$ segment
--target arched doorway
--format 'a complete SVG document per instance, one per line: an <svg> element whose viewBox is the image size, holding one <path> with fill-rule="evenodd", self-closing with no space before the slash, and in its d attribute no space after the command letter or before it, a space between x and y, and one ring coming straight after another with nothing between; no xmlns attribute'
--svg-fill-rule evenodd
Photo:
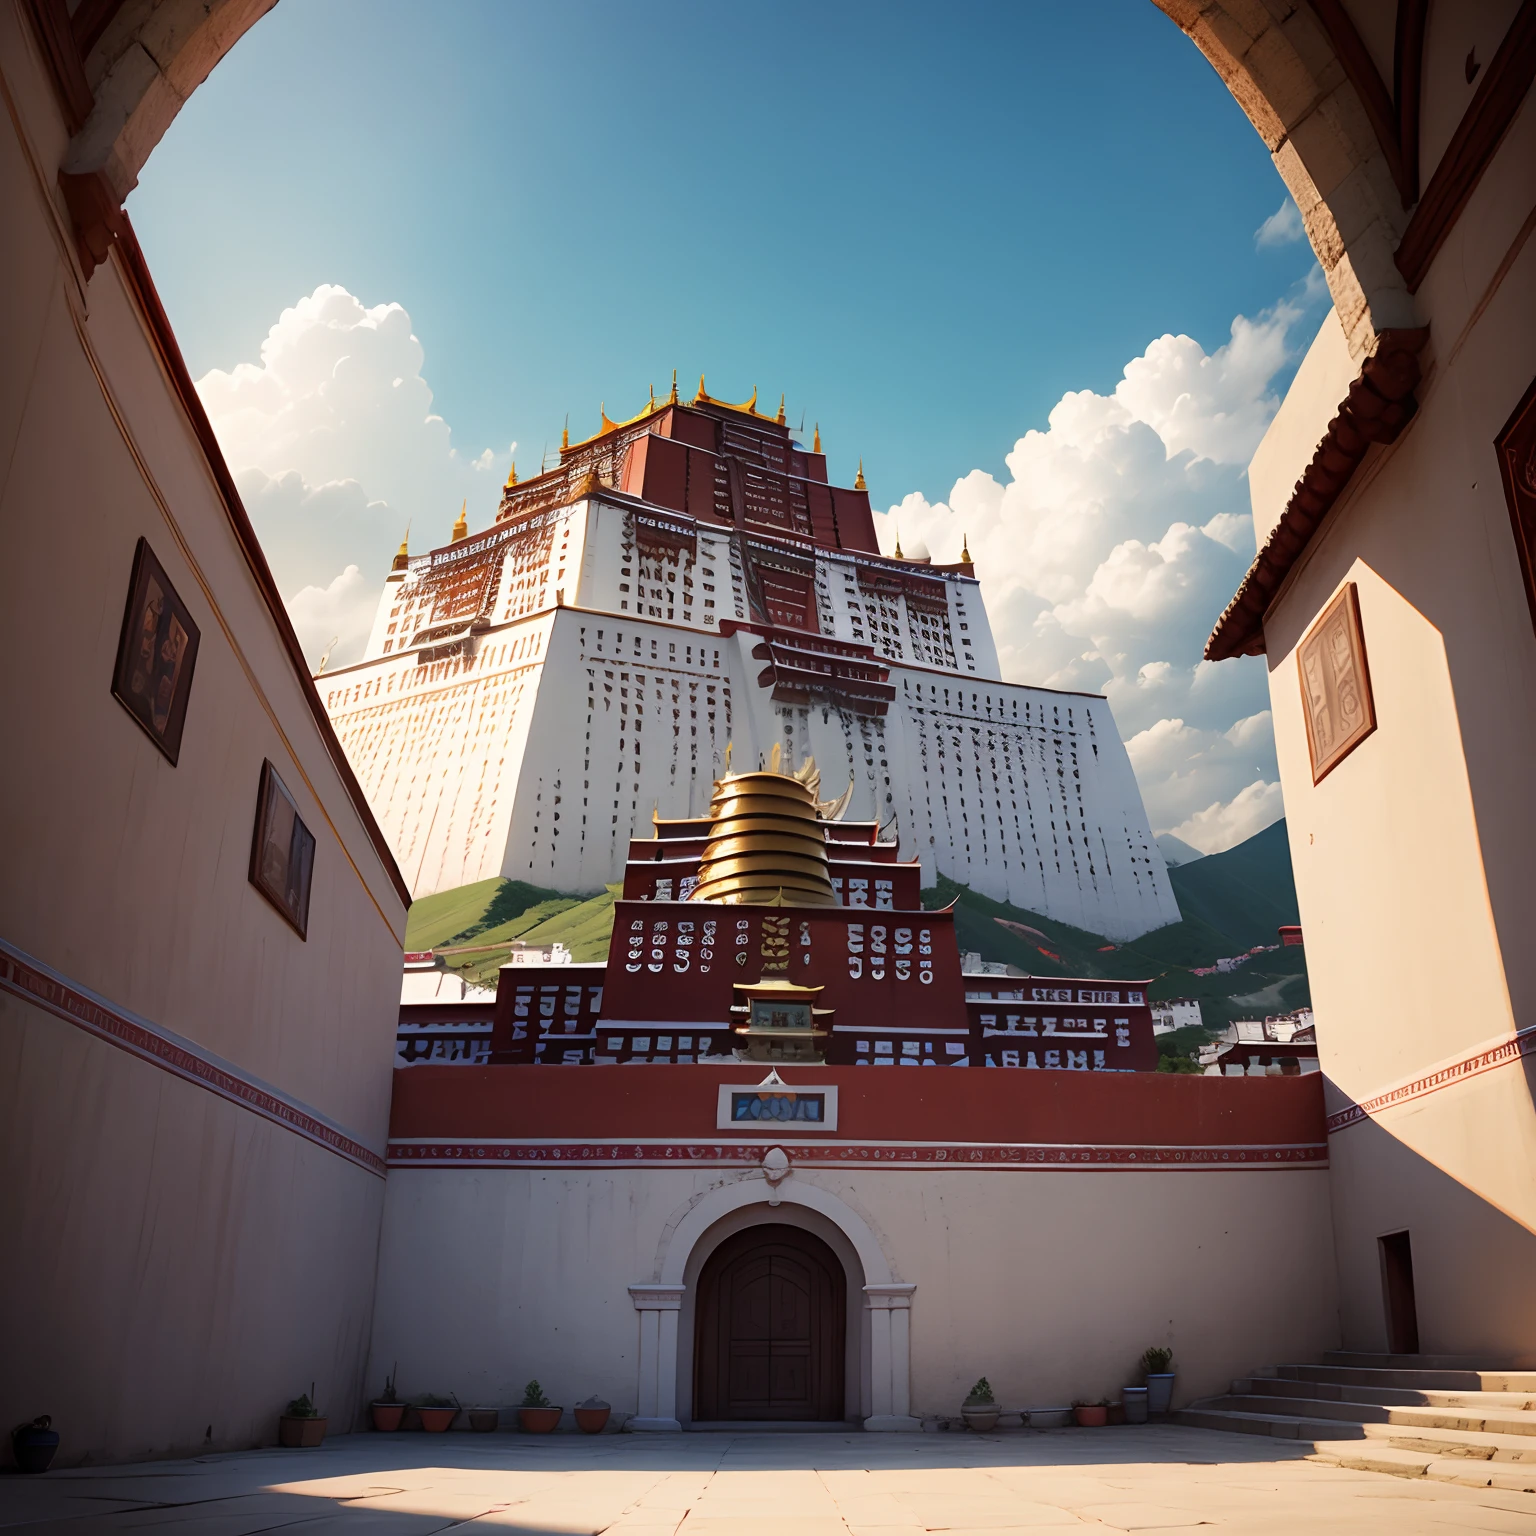
<svg viewBox="0 0 1536 1536"><path fill-rule="evenodd" d="M695 1326L694 1421L839 1421L844 1419L846 1288L843 1266L826 1242L797 1225L773 1224L750 1227L723 1241L707 1261L698 1284Z"/></svg>

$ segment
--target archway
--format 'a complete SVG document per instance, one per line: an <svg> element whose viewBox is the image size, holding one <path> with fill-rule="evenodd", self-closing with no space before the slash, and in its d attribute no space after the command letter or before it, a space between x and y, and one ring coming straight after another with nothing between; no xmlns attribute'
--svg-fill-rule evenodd
<svg viewBox="0 0 1536 1536"><path fill-rule="evenodd" d="M720 1242L701 1269L694 1318L693 1415L695 1421L840 1421L845 1415L844 1379L847 1289L843 1265L826 1242L803 1227L776 1222L748 1227Z"/></svg>

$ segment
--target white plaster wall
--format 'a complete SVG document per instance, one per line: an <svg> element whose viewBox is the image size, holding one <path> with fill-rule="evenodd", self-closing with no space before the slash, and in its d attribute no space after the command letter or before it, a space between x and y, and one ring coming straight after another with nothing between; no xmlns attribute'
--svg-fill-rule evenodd
<svg viewBox="0 0 1536 1536"><path fill-rule="evenodd" d="M1434 264L1416 300L1432 336L1418 414L1393 448L1373 451L1282 590L1264 623L1276 737L1323 1067L1339 1100L1362 1099L1536 1021L1536 964L1530 872L1536 853L1536 804L1530 792L1530 763L1536 759L1536 643L1492 443L1536 372L1536 240L1518 246L1519 229L1536 199L1536 110L1529 98ZM1408 1226L1416 1254L1435 1253L1438 1278L1419 1292L1420 1334L1445 1349L1536 1349L1530 1311L1489 1304L1489 1272L1526 1248L1536 1224L1536 1114L1527 1077L1512 1063L1496 1110L1505 1122L1496 1138L1478 1117L1493 1106L1463 1085L1334 1136L1332 1161L1351 1242L1343 1283L1347 1342L1373 1348L1384 1334L1375 1237ZM1357 584L1378 729L1318 785L1311 783L1295 648L1325 604L1346 580ZM1269 453L1269 439L1253 465L1255 510L1287 494L1311 448ZM1287 402L1280 415L1323 417L1327 401Z"/></svg>
<svg viewBox="0 0 1536 1536"><path fill-rule="evenodd" d="M52 176L64 151L64 128L21 10L0 7L0 64L9 110L0 117L0 333L8 338L0 383L0 507L10 585L0 630L8 655L6 751L0 758L0 936L86 988L195 1042L337 1121L359 1140L382 1150L391 1085L404 907L337 772L194 439L112 258L83 286ZM65 1434L64 1462L274 1440L278 1408L315 1379L346 1423L367 1329L380 1180L19 1001L5 1001L0 1020L0 1418L9 1425L48 1411ZM147 538L202 631L179 765L171 766L109 691L136 542ZM317 839L308 941L302 942L246 879L262 759L274 761Z"/></svg>
<svg viewBox="0 0 1536 1536"><path fill-rule="evenodd" d="M917 1284L911 1314L913 1414L952 1414L974 1379L985 1373L1008 1406L1050 1406L1103 1395L1135 1379L1135 1361L1151 1343L1173 1346L1179 1367L1178 1402L1224 1390L1229 1379L1260 1364L1314 1358L1338 1338L1327 1177L1323 1171L1147 1172L796 1170L790 1180L811 1182L853 1209L873 1231L896 1279ZM639 1326L626 1286L657 1280L667 1230L712 1189L755 1175L666 1169L569 1171L396 1169L388 1182L369 1390L399 1361L401 1392L455 1392L465 1403L514 1404L531 1376L566 1407L597 1392L624 1412L635 1412ZM692 1323L680 1331L679 1386L689 1383ZM787 1206L769 1207L762 1181L761 1219L778 1220Z"/></svg>

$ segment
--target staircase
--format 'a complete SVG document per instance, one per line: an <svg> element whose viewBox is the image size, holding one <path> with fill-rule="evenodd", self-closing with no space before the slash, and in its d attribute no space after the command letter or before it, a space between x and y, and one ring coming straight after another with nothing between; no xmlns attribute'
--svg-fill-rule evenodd
<svg viewBox="0 0 1536 1536"><path fill-rule="evenodd" d="M1330 1351L1321 1364L1278 1366L1233 1382L1230 1394L1197 1402L1171 1415L1174 1423L1195 1427L1313 1441L1312 1459L1348 1468L1447 1481L1469 1486L1536 1492L1536 1372L1505 1369L1462 1356L1364 1354Z"/></svg>

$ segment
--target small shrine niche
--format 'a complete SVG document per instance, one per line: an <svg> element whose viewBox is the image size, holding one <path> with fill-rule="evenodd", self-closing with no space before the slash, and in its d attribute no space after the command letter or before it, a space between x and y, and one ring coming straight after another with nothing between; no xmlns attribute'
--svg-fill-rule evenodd
<svg viewBox="0 0 1536 1536"><path fill-rule="evenodd" d="M776 980L735 987L736 1002L731 1009L732 1030L740 1043L735 1054L739 1060L820 1064L824 1059L822 1045L830 1034L833 1010L814 1006L824 988L799 986L789 982Z"/></svg>

